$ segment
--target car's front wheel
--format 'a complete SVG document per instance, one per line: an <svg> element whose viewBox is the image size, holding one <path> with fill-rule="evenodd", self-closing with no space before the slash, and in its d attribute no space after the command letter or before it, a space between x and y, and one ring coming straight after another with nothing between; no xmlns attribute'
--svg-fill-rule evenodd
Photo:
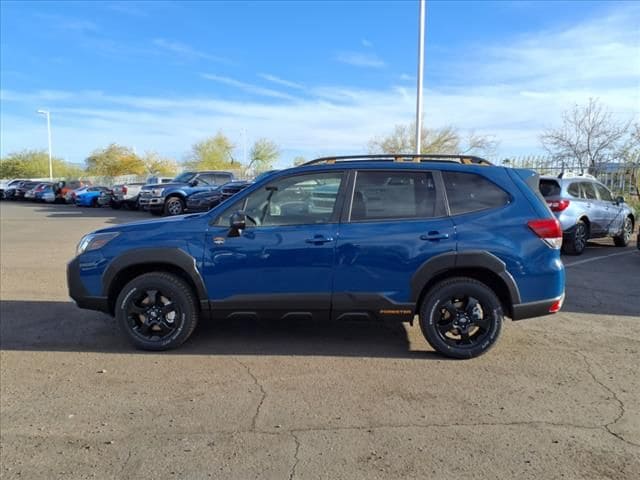
<svg viewBox="0 0 640 480"><path fill-rule="evenodd" d="M573 228L572 230L565 234L563 238L562 249L563 252L570 255L578 255L582 254L586 247L587 241L589 237L589 229L587 225L583 220L579 220Z"/></svg>
<svg viewBox="0 0 640 480"><path fill-rule="evenodd" d="M199 317L199 311L193 290L180 278L172 274L159 272L144 274L131 280L121 291L116 301L115 310L116 320L131 342L139 349L160 351L178 347L188 339L196 327Z"/></svg>
<svg viewBox="0 0 640 480"><path fill-rule="evenodd" d="M185 207L184 201L181 198L173 196L175 197L170 197L166 200L164 210L165 215L173 216L176 215L180 215L184 213Z"/></svg>
<svg viewBox="0 0 640 480"><path fill-rule="evenodd" d="M419 318L422 332L429 344L438 352L449 357L463 359L476 357L488 351L499 337L503 320L502 306L496 295L489 287L477 280L465 277L456 277L439 282L427 293L421 306Z"/></svg>
<svg viewBox="0 0 640 480"><path fill-rule="evenodd" d="M633 222L631 217L627 217L623 223L623 227L619 235L613 237L614 244L619 247L626 247L629 243L631 239L633 232Z"/></svg>

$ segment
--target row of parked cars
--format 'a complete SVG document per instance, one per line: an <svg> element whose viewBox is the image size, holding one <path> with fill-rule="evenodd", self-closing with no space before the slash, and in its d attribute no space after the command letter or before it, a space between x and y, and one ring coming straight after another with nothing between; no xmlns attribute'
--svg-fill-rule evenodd
<svg viewBox="0 0 640 480"><path fill-rule="evenodd" d="M110 187L94 185L81 181L46 182L29 180L14 180L0 186L0 194L4 199L70 203L83 207L98 207L109 206L114 209L127 208L148 211L152 214L171 216L191 212L207 211L274 171L259 174L253 181L237 180L231 172L219 171L187 171L174 178L153 176L143 182L120 184ZM563 253L578 255L584 251L588 239L611 237L617 246L625 246L629 243L637 221L635 213L622 197L615 197L605 186L590 175L567 174L559 177L544 176L540 178L539 189L548 206L560 222L563 232ZM338 191L334 185L328 185L321 188L316 188L310 202L314 211L321 211L325 202L334 199Z"/></svg>
<svg viewBox="0 0 640 480"><path fill-rule="evenodd" d="M151 177L145 182L134 182L114 185L110 187L92 184L81 180L53 182L18 179L6 182L0 190L0 196L7 200L28 200L52 203L68 203L83 207L100 207L109 206L114 209L126 208L147 211L154 215L178 215L188 212L207 211L248 186L254 181L273 172L266 172L259 175L252 181L234 179L233 173L222 171L190 171L179 174L176 178L160 177Z"/></svg>

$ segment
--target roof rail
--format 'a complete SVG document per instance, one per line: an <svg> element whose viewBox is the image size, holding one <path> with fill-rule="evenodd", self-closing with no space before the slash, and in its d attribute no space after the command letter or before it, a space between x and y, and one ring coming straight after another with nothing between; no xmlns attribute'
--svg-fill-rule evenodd
<svg viewBox="0 0 640 480"><path fill-rule="evenodd" d="M494 164L484 159L476 156L470 155L442 154L367 154L363 155L353 155L316 158L299 166L307 166L323 164L331 164L354 161L397 162L419 163L424 162L450 162L454 163L484 165L489 166Z"/></svg>

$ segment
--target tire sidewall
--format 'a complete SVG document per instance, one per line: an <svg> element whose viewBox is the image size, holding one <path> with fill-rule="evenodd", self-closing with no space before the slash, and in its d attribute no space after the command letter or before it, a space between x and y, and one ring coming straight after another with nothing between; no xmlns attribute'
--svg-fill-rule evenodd
<svg viewBox="0 0 640 480"><path fill-rule="evenodd" d="M501 304L493 292L487 287L475 281L460 279L445 281L435 287L426 295L420 311L420 325L424 336L431 346L440 353L453 358L471 358L481 355L491 349L499 337L502 326L503 314ZM441 301L448 299L462 292L478 299L483 307L487 305L491 321L491 326L487 338L481 343L470 348L457 347L450 345L440 338L436 325L439 314L436 310Z"/></svg>
<svg viewBox="0 0 640 480"><path fill-rule="evenodd" d="M185 290L188 286L178 284L181 280L160 274L146 274L131 281L123 288L118 297L115 306L115 315L118 325L128 338L136 347L146 350L165 350L177 347L183 343L191 334L198 316L193 297L188 295ZM136 293L149 289L157 289L170 294L171 300L178 305L181 313L179 319L180 325L168 337L158 341L148 341L134 334L129 324L127 310Z"/></svg>
<svg viewBox="0 0 640 480"><path fill-rule="evenodd" d="M179 215L184 213L184 209L185 207L184 203L180 197L173 196L168 198L165 205L165 214L169 216L174 216ZM180 213L171 213L169 209L171 204L177 202L180 206Z"/></svg>

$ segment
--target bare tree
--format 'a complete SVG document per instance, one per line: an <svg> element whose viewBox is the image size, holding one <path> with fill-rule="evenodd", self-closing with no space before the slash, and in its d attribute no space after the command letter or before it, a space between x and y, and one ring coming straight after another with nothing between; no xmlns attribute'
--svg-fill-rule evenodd
<svg viewBox="0 0 640 480"><path fill-rule="evenodd" d="M465 137L454 125L435 129L423 128L421 139L421 152L426 153L463 154L479 154L490 155L494 154L498 143L492 136L478 134L472 131ZM415 124L395 125L394 130L389 135L372 139L367 146L370 153L410 153L415 151Z"/></svg>
<svg viewBox="0 0 640 480"><path fill-rule="evenodd" d="M576 105L569 111L563 112L563 126L553 129L548 129L539 137L544 148L554 157L564 162L575 160L583 171L585 167L591 172L595 171L598 165L608 160L620 151L622 141L629 129L630 122L621 122L614 119L612 113L608 110L596 99L590 98L588 104L582 106Z"/></svg>

